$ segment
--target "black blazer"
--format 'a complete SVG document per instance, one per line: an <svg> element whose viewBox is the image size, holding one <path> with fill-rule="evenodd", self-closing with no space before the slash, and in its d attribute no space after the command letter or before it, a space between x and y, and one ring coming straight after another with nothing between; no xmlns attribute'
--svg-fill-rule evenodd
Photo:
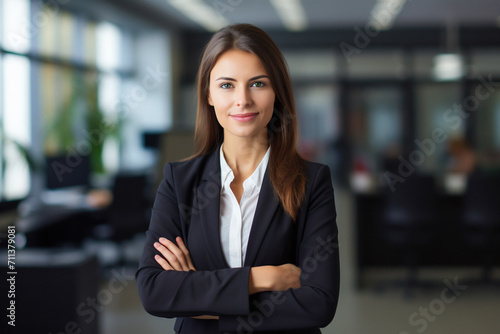
<svg viewBox="0 0 500 334"><path fill-rule="evenodd" d="M336 216L332 183L328 167L317 163L307 162L307 177L306 194L295 223L285 212L274 193L266 170L248 242L246 257L242 268L229 268L222 251L219 233L220 183L220 152L218 148L212 153L183 162L167 163L164 168L164 179L158 188L144 250L136 276L140 298L146 311L160 317L178 317L175 326L176 333L192 333L197 334L239 332L320 333L319 327L324 327L330 323L335 313L339 294L339 261ZM250 266L279 265L292 262L302 269L300 280L302 287L281 292L264 292L249 296L248 285ZM153 245L161 236L174 241L177 236L181 236L189 249L196 272L166 271L154 260L154 255L159 254ZM199 315L218 315L220 320L202 320L190 318Z"/></svg>

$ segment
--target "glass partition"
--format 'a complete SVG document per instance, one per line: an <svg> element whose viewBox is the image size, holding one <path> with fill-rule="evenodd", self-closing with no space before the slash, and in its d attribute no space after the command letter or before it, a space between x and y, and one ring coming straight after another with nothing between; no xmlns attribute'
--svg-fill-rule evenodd
<svg viewBox="0 0 500 334"><path fill-rule="evenodd" d="M402 140L402 132L404 127L403 120L403 93L401 88L396 85L381 86L379 85L368 85L364 86L353 87L349 93L349 109L347 114L348 120L348 131L352 149L353 157L352 168L357 171L362 171L374 173L382 172L384 169L384 158L388 152L401 151L403 143Z"/></svg>
<svg viewBox="0 0 500 334"><path fill-rule="evenodd" d="M423 162L414 166L422 172L429 173L433 173L437 171L445 171L448 167L448 163L446 143L452 138L461 138L465 137L465 133L467 118L462 111L462 84L458 82L443 83L431 82L417 84L415 95L416 105L416 137L414 141L431 143L427 151L418 146L414 146L414 149L420 149L423 153Z"/></svg>
<svg viewBox="0 0 500 334"><path fill-rule="evenodd" d="M321 162L326 164L335 169L339 162L338 153L335 146L340 134L340 119L338 103L338 90L337 86L330 84L310 84L296 87L295 92L300 135L299 148L301 154L307 159Z"/></svg>

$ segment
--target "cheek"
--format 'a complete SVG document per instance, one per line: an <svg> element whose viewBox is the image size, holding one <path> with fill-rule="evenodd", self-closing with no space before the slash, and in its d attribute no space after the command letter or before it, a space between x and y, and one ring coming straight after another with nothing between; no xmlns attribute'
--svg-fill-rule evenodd
<svg viewBox="0 0 500 334"><path fill-rule="evenodd" d="M211 95L211 100L212 104L216 110L217 111L222 112L229 108L231 104L229 99L227 95L225 97L224 94L218 94L216 93Z"/></svg>
<svg viewBox="0 0 500 334"><path fill-rule="evenodd" d="M224 128L227 121L228 116L227 115L227 109L217 105L217 104L214 105L215 115L217 120L220 125Z"/></svg>
<svg viewBox="0 0 500 334"><path fill-rule="evenodd" d="M273 94L267 94L269 95L263 97L261 101L261 105L266 112L266 118L269 118L269 120L271 119L274 109L275 99L275 95Z"/></svg>

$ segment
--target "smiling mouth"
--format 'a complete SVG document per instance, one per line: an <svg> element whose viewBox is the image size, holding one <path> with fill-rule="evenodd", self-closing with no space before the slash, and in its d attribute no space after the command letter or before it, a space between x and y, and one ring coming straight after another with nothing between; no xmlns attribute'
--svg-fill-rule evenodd
<svg viewBox="0 0 500 334"><path fill-rule="evenodd" d="M259 114L257 113L247 113L243 114L238 114L230 115L232 118L240 122L247 122L251 120L257 116Z"/></svg>

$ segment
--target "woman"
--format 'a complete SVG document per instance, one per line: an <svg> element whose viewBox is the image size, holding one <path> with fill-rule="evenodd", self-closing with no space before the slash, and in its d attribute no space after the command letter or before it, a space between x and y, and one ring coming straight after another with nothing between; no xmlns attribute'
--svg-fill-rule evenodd
<svg viewBox="0 0 500 334"><path fill-rule="evenodd" d="M320 333L319 328L330 323L336 310L339 288L339 264L335 205L329 169L323 165L305 161L298 155L296 147L297 133L296 115L290 79L285 61L277 46L263 30L247 24L225 27L214 35L205 50L198 73L198 109L196 131L196 152L193 157L181 162L165 164L164 179L158 189L146 242L137 276L140 297L147 312L157 316L178 318L174 328L177 333L218 333L239 332Z"/></svg>

